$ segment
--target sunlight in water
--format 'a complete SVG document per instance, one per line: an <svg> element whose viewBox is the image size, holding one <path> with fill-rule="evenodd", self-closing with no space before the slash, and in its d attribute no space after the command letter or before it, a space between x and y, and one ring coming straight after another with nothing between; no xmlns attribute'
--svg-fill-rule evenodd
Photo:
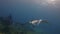
<svg viewBox="0 0 60 34"><path fill-rule="evenodd" d="M42 1L43 6L44 5L51 6L55 6L56 2L56 0L46 0Z"/></svg>
<svg viewBox="0 0 60 34"><path fill-rule="evenodd" d="M43 6L52 6L56 7L57 1L59 0L35 0L35 4L36 3Z"/></svg>
<svg viewBox="0 0 60 34"><path fill-rule="evenodd" d="M32 4L32 7L36 6L35 5L39 7L37 8L45 7L49 6L47 7L52 7L53 9L53 7L57 8L60 7L60 0L27 0L29 1L25 0L24 1L22 0L21 2L29 4ZM41 6L42 7L40 7L40 6Z"/></svg>
<svg viewBox="0 0 60 34"><path fill-rule="evenodd" d="M55 4L56 0L47 0L45 1L49 4Z"/></svg>

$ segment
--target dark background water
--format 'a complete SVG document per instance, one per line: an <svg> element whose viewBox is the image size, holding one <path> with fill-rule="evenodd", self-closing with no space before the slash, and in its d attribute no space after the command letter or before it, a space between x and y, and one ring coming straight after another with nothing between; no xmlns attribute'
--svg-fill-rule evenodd
<svg viewBox="0 0 60 34"><path fill-rule="evenodd" d="M52 6L48 7L50 6L45 6L44 8L44 6L33 3L31 2L33 1L29 2L22 2L25 0L21 1L23 0L0 0L0 16L5 16L3 17L10 15L8 14L12 14L13 20L14 21L24 23L32 19L47 19L49 23L50 24L43 24L45 23L41 24L39 24L41 25L34 30L38 31L49 32L51 34L59 34L60 30L60 5L58 3L57 8Z"/></svg>

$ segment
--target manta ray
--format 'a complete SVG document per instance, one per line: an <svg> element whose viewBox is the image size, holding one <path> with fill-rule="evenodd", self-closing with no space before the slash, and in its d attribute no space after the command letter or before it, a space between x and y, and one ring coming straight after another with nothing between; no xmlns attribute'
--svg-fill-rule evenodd
<svg viewBox="0 0 60 34"><path fill-rule="evenodd" d="M33 25L39 25L41 23L49 23L47 22L49 21L40 19L38 20L32 20L28 23L31 23Z"/></svg>

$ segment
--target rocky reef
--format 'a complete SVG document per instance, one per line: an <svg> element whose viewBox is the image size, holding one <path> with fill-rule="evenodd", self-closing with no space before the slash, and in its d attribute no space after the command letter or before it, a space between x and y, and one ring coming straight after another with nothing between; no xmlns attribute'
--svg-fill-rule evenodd
<svg viewBox="0 0 60 34"><path fill-rule="evenodd" d="M10 14L9 16L5 17L0 17L0 34L33 34L34 33L34 29L32 27L28 22L23 24L22 24L19 22L13 22L12 17Z"/></svg>

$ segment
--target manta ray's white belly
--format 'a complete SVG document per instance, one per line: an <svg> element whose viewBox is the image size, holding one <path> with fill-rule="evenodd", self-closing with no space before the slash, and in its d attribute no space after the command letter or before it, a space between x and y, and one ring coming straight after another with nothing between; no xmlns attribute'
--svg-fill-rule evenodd
<svg viewBox="0 0 60 34"><path fill-rule="evenodd" d="M35 25L36 24L40 24L42 20L41 19L39 20L34 20L30 22L31 24Z"/></svg>

